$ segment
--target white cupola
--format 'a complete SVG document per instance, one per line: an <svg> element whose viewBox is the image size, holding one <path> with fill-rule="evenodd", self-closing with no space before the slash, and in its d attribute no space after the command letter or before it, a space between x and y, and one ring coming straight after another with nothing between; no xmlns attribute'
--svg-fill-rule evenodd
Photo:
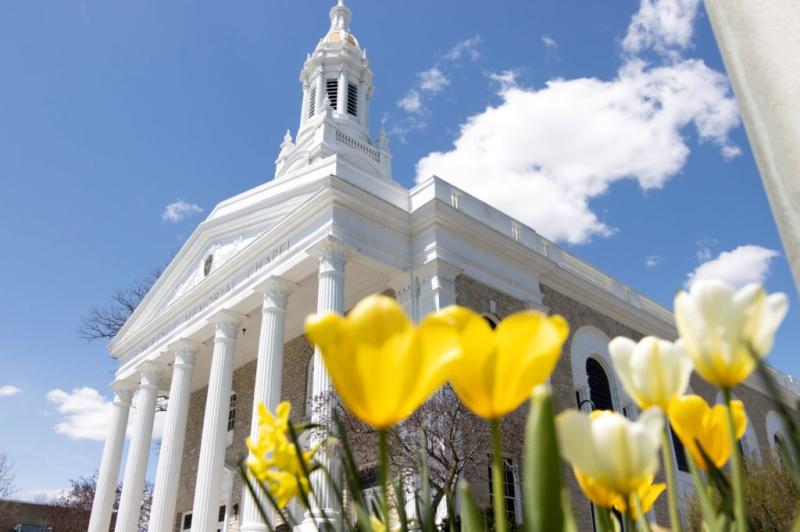
<svg viewBox="0 0 800 532"><path fill-rule="evenodd" d="M356 165L360 170L391 180L391 157L386 144L382 148L374 146L369 130L369 105L373 90L372 76L366 53L350 30L351 12L340 0L330 11L330 29L318 43L312 54L307 56L300 75L303 92L299 127L294 143L288 134L282 145L276 164L276 179L323 158L335 155L346 158L348 163Z"/></svg>

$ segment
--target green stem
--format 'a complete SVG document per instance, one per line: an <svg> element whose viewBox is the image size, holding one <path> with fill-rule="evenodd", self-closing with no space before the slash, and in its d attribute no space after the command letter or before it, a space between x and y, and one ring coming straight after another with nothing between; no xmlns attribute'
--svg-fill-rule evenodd
<svg viewBox="0 0 800 532"><path fill-rule="evenodd" d="M727 417L729 442L731 446L732 466L732 479L734 499L734 514L736 522L736 527L739 532L746 532L747 528L743 483L743 477L742 458L737 441L736 434L731 405L732 399L730 388L723 388L723 395L725 400Z"/></svg>
<svg viewBox="0 0 800 532"><path fill-rule="evenodd" d="M662 433L662 453L666 475L669 513L671 527L674 532L681 532L681 522L678 507L676 476L677 470L672 450L669 420L666 415L664 418L664 427Z"/></svg>
<svg viewBox="0 0 800 532"><path fill-rule="evenodd" d="M389 491L388 480L389 476L388 469L388 456L387 429L378 429L379 443L379 450L380 466L379 473L382 492L381 505L384 523L388 526L389 520Z"/></svg>
<svg viewBox="0 0 800 532"><path fill-rule="evenodd" d="M495 526L495 530L499 532L507 532L505 500L503 494L504 485L503 480L504 473L500 423L499 419L491 419L491 426L493 449L492 486Z"/></svg>
<svg viewBox="0 0 800 532"><path fill-rule="evenodd" d="M637 522L639 529L643 532L651 532L651 530L645 514L642 509L641 502L639 498L638 493L634 492L631 497L633 500L634 504L638 517Z"/></svg>
<svg viewBox="0 0 800 532"><path fill-rule="evenodd" d="M629 507L623 514L623 524L624 524L623 528L625 532L632 532L636 530L634 521L632 518L632 513Z"/></svg>

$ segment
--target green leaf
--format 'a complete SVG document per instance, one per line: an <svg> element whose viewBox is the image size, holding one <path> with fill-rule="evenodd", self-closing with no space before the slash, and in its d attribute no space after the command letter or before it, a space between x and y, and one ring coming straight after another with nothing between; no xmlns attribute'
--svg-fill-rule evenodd
<svg viewBox="0 0 800 532"><path fill-rule="evenodd" d="M527 532L534 532L560 530L564 528L564 514L561 498L562 494L561 461L558 446L551 391L547 386L538 386L533 393L526 429L524 457L524 527Z"/></svg>
<svg viewBox="0 0 800 532"><path fill-rule="evenodd" d="M564 514L564 525L563 532L577 532L577 526L573 512L569 492L567 488L562 488L561 493L561 498L562 510Z"/></svg>
<svg viewBox="0 0 800 532"><path fill-rule="evenodd" d="M593 504L592 507L596 532L615 532L616 528L615 524L616 518L611 514L610 510Z"/></svg>
<svg viewBox="0 0 800 532"><path fill-rule="evenodd" d="M485 520L478 509L467 483L462 481L459 485L459 491L461 498L461 521L463 532L486 532Z"/></svg>

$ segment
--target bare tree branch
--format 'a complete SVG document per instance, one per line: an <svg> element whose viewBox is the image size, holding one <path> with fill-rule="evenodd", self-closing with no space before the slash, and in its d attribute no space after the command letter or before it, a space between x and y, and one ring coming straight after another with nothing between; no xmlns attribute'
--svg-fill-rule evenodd
<svg viewBox="0 0 800 532"><path fill-rule="evenodd" d="M119 331L147 294L150 289L163 272L164 266L151 271L144 279L135 281L133 285L127 288L116 291L111 297L107 305L92 307L87 314L83 316L77 330L79 337L87 341L91 341L103 339L112 339Z"/></svg>

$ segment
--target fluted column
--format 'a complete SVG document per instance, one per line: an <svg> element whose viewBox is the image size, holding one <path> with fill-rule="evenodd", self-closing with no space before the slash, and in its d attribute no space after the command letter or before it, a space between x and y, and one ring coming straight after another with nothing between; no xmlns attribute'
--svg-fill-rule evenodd
<svg viewBox="0 0 800 532"><path fill-rule="evenodd" d="M254 391L251 426L251 437L255 438L258 430L258 404L263 402L272 413L280 401L284 339L284 329L286 308L289 294L294 288L293 284L279 278L271 278L258 289L263 295L262 316L258 348L256 376ZM261 518L254 499L250 495L249 490L244 490L241 532L265 532L268 528ZM265 497L261 502L264 508L269 508Z"/></svg>
<svg viewBox="0 0 800 532"><path fill-rule="evenodd" d="M178 487L188 414L191 389L192 373L197 352L201 343L188 339L181 339L173 346L174 354L173 372L165 421L153 494L153 500L148 530L152 532L162 532L171 530L174 524Z"/></svg>
<svg viewBox="0 0 800 532"><path fill-rule="evenodd" d="M232 383L234 350L242 315L225 309L214 317L215 329L214 343L204 417L197 477L193 507L192 532L211 532L216 530L218 513L221 500L226 441L227 421Z"/></svg>
<svg viewBox="0 0 800 532"><path fill-rule="evenodd" d="M162 366L149 362L145 362L140 370L141 376L140 386L136 398L136 416L129 447L120 503L116 521L115 532L133 532L138 530L141 507L143 500L146 473L151 444L159 379L163 371Z"/></svg>
<svg viewBox="0 0 800 532"><path fill-rule="evenodd" d="M108 532L115 498L123 447L126 433L133 389L129 383L115 383L114 387L116 394L112 404L112 414L101 460L90 520L88 528L89 532Z"/></svg>
<svg viewBox="0 0 800 532"><path fill-rule="evenodd" d="M344 313L344 297L345 293L344 278L346 261L351 252L350 248L336 242L326 242L318 246L317 251L319 259L317 313L329 312ZM312 397L312 406L311 419L313 423L330 422L332 402L330 396L334 389L318 348L313 354ZM332 512L335 499L329 485L321 474L312 478L318 505L328 513ZM337 473L334 469L335 465L329 454L319 453L318 458L319 462L328 467L336 479ZM319 401L320 397L325 401Z"/></svg>

